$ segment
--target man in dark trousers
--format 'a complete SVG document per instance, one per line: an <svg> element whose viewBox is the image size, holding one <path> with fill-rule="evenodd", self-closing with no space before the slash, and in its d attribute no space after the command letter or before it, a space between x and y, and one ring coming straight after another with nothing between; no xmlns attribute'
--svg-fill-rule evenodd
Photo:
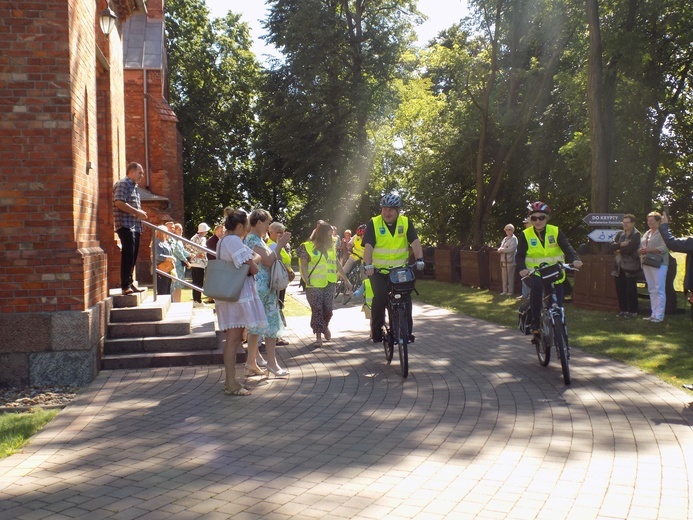
<svg viewBox="0 0 693 520"><path fill-rule="evenodd" d="M660 223L659 231L668 249L671 251L687 253L686 266L686 271L684 281L684 289L687 293L688 300L693 306L693 236L682 238L675 238L671 232L668 226L669 217L665 211L663 211ZM691 315L693 320L693 307Z"/></svg>
<svg viewBox="0 0 693 520"><path fill-rule="evenodd" d="M133 285L133 274L138 254L142 225L141 220L147 218L147 213L141 209L141 204L137 187L144 174L142 166L138 163L132 162L127 167L125 177L114 184L113 195L114 226L121 243L121 292L125 295L143 291Z"/></svg>

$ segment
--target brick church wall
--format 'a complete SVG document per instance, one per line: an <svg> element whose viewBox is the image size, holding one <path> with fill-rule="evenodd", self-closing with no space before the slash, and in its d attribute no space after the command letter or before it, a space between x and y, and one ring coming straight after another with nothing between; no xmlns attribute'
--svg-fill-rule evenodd
<svg viewBox="0 0 693 520"><path fill-rule="evenodd" d="M41 2L1 2L0 7L0 154L0 262L0 384L86 383L96 376L109 305L107 290L107 255L101 246L99 221L105 188L100 176L114 175L123 163L124 142L104 152L111 163L103 165L105 173L98 166L104 157L99 150L103 121L98 120L97 105L111 104L110 120L122 120L122 92L109 92L110 99L105 101L102 90L111 88L97 79L97 44L106 45L95 33L96 5L92 0L45 0ZM111 66L112 82L122 75L122 57ZM105 54L118 52L119 37L115 33ZM106 139L123 134L124 128L110 133Z"/></svg>

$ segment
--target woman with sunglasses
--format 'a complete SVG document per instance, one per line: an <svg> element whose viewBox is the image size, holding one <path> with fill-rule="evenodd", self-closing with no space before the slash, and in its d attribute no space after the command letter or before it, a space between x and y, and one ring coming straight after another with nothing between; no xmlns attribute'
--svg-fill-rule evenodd
<svg viewBox="0 0 693 520"><path fill-rule="evenodd" d="M516 262L520 276L524 277L528 275L530 270L538 267L543 263L554 264L560 262L567 262L579 269L582 265L578 255L565 236L557 226L548 224L551 208L540 200L527 206L531 225L519 235L516 257ZM531 277L525 280L530 288L530 297L532 317L531 327L534 333L538 333L543 291L543 281L538 277ZM565 279L565 271L560 279L555 285L555 292L558 304L562 307L563 299L563 283Z"/></svg>

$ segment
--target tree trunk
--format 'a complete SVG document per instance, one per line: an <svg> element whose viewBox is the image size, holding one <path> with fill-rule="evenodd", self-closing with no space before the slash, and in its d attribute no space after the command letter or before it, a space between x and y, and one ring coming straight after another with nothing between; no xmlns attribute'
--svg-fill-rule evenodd
<svg viewBox="0 0 693 520"><path fill-rule="evenodd" d="M599 14L599 5L598 0L586 0L589 31L590 50L589 54L588 71L587 96L590 132L591 160L591 210L598 213L608 212L609 154L605 129L603 107L603 82L602 49Z"/></svg>

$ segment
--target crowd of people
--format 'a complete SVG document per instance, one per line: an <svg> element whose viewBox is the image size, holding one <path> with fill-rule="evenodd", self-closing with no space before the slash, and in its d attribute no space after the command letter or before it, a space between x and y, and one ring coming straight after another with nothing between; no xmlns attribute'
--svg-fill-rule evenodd
<svg viewBox="0 0 693 520"><path fill-rule="evenodd" d="M291 235L282 224L273 222L270 214L262 209L256 209L248 215L243 211L227 208L224 233L217 246L220 259L233 262L238 267L243 264L249 264L249 274L237 302L217 301L216 306L219 328L227 336L224 354L225 374L225 394L236 396L250 395L250 389L239 382L236 373L236 354L246 333L248 342L245 370L247 376L265 376L267 371L277 377L287 376L289 371L279 366L276 354L277 340L285 330L282 309L283 294L271 285L271 268L275 262L283 262L293 274L288 248ZM310 325L315 337L314 348L321 348L324 342L333 339L329 327L332 316L336 281L341 278L349 292L352 288L343 265L356 258L365 262L364 270L370 277L368 300L372 300L371 333L374 342L381 342L387 292L387 286L384 277L375 271L375 267L398 265L407 262L410 246L416 255L418 269L423 269L423 253L413 225L400 213L401 199L395 195L384 196L381 202L381 213L359 228L356 237L349 236L346 241L336 235L334 226L320 219L308 239L296 249L300 275L311 311ZM259 352L260 339L264 340L266 359ZM198 226L198 234L208 231L208 226L203 223ZM410 299L408 305L408 320L413 328Z"/></svg>
<svg viewBox="0 0 693 520"><path fill-rule="evenodd" d="M271 270L276 261L285 265L291 281L295 276L289 242L293 236L264 209L255 209L249 214L239 209L225 208L223 222L216 225L212 236L207 237L211 229L207 223L201 222L190 242L207 250L186 246L182 240L183 225L169 221L155 229L155 261L158 269L182 280L189 268L194 287L203 288L207 263L217 257L238 266L248 264L249 272L237 301L217 301L215 306L219 327L226 337L224 355L226 395L249 396L250 389L237 381L235 356L244 341L248 341L245 375L285 377L289 372L279 365L276 347L287 342L281 339L285 324L282 312L285 293L271 286ZM402 200L397 194L388 194L381 199L381 212L352 232L348 228L340 239L335 227L320 219L311 234L296 250L301 283L311 310L310 326L315 336L314 347L319 348L333 337L329 327L332 316L336 283L341 277L348 292L352 290L347 274L357 266L366 278L360 289L366 301L372 342L381 343L389 283L379 269L407 264L413 251L417 269L424 269L423 252L414 224L401 214ZM650 315L643 319L660 324L664 319L666 304L666 283L670 251L689 253L684 287L693 302L693 237L675 239L668 227L669 217L666 213L652 212L646 216L647 230L641 234L636 227L636 216L627 213L622 220L623 230L616 234L608 249L614 254L613 277L618 298L619 318L638 317L638 280L643 275L650 298ZM538 334L544 283L531 273L542 265L566 261L578 269L583 265L579 256L559 227L549 223L552 208L538 200L529 205L524 229L516 236L513 224L504 226L505 236L499 246L503 296L514 296L516 271L522 279L522 297L530 300L533 333ZM132 279L142 227L141 220L148 216L142 209L136 187L142 176L142 166L133 163L128 165L126 176L114 185L114 217L117 233L121 240L121 289L124 295L141 291ZM182 282L156 272L157 293L171 295L173 301L181 301ZM556 301L562 306L565 277L565 272L555 285ZM409 331L414 331L410 296L405 296ZM194 307L204 306L201 291L193 290ZM259 349L263 341L265 358ZM410 333L409 343L416 341Z"/></svg>

